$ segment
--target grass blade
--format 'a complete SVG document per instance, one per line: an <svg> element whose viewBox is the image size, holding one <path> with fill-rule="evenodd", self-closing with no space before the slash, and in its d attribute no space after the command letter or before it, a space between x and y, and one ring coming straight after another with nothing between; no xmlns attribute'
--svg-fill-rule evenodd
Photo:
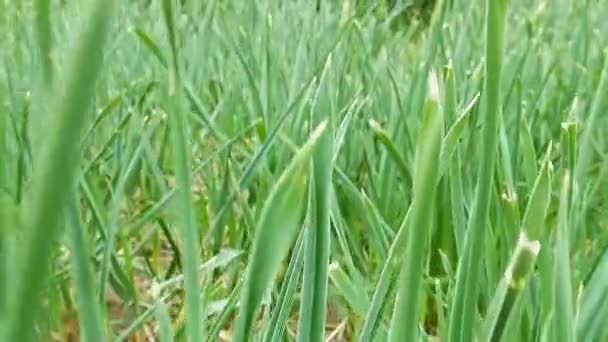
<svg viewBox="0 0 608 342"><path fill-rule="evenodd" d="M476 315L477 301L483 256L479 254L486 239L486 231L488 227L488 215L496 158L499 117L501 113L501 90L503 50L505 25L507 14L508 0L486 0L486 59L485 76L486 114L484 118L482 131L481 158L478 171L478 183L473 207L466 234L464 250L458 267L455 292L450 314L448 342L473 341L474 324Z"/></svg>
<svg viewBox="0 0 608 342"><path fill-rule="evenodd" d="M282 285L275 309L271 316L264 341L271 342L281 342L283 337L290 311L294 302L296 289L300 278L304 258L303 241L304 231L302 231L294 247L292 256L285 276L287 280Z"/></svg>
<svg viewBox="0 0 608 342"><path fill-rule="evenodd" d="M602 340L598 338L606 334L605 319L608 314L608 282L605 280L608 276L608 252L604 252L600 263L594 272L592 277L585 289L580 307L580 311L576 320L576 341L589 341Z"/></svg>
<svg viewBox="0 0 608 342"><path fill-rule="evenodd" d="M156 315L160 326L159 329L160 330L159 335L159 342L173 342L173 335L172 331L170 318L168 310L166 305L162 302L158 302L156 306Z"/></svg>
<svg viewBox="0 0 608 342"><path fill-rule="evenodd" d="M540 245L538 241L530 241L524 232L522 232L508 267L496 290L489 307L481 332L480 341L500 341L507 323L517 300L525 288L527 279L533 268L540 249Z"/></svg>
<svg viewBox="0 0 608 342"><path fill-rule="evenodd" d="M28 204L30 213L27 246L22 264L23 273L19 275L16 290L12 297L14 301L10 314L11 320L5 340L18 341L29 341L33 339L32 330L34 317L39 308L41 291L48 273L48 261L52 251L52 245L59 232L61 215L63 207L70 195L73 181L78 178L77 170L80 148L74 141L78 141L85 122L85 115L94 97L95 83L101 71L104 41L107 36L113 1L95 1L89 19L81 37L77 43L65 89L64 96L59 98L49 120L46 141L40 155L39 166L35 171L32 190Z"/></svg>
<svg viewBox="0 0 608 342"><path fill-rule="evenodd" d="M45 87L50 87L53 80L53 73L51 52L52 46L52 28L50 18L50 0L35 0L35 9L37 16L35 23L36 30L40 51L42 70L42 78Z"/></svg>
<svg viewBox="0 0 608 342"><path fill-rule="evenodd" d="M272 282L279 270L280 264L290 248L295 237L301 216L306 192L306 174L311 156L319 144L326 130L327 122L323 122L311 135L306 144L299 150L274 186L265 204L256 228L254 243L244 279L240 302L239 319L236 326L235 341L249 341L251 338L254 321L263 296L268 287Z"/></svg>
<svg viewBox="0 0 608 342"><path fill-rule="evenodd" d="M96 300L95 279L89 263L88 242L85 237L85 230L80 220L78 202L74 202L70 207L67 214L70 222L68 235L70 243L71 253L70 252L77 300L80 314L80 320L84 338L88 341L97 342L101 342L105 341L105 334L100 309Z"/></svg>
<svg viewBox="0 0 608 342"><path fill-rule="evenodd" d="M201 287L199 278L200 248L200 232L194 218L195 212L191 192L192 187L191 156L189 145L188 123L182 99L181 74L177 44L175 21L173 10L173 0L163 0L162 9L171 49L172 62L169 66L168 102L170 107L170 129L175 160L176 184L177 190L175 211L179 220L184 247L184 275L186 318L186 340L191 342L203 341L203 335L204 321L202 316Z"/></svg>
<svg viewBox="0 0 608 342"><path fill-rule="evenodd" d="M401 277L389 333L389 341L417 341L419 337L420 308L423 276L424 272L423 265L427 252L431 230L431 215L434 209L435 193L439 175L438 165L443 133L443 113L439 106L439 82L435 75L431 80L430 98L427 104L427 109L417 143L414 177L414 189L410 224L407 228L408 235L404 261L401 271Z"/></svg>
<svg viewBox="0 0 608 342"><path fill-rule="evenodd" d="M373 335L378 323L383 308L388 301L387 296L394 281L397 266L401 263L408 235L406 227L410 226L410 222L411 205L392 243L378 281L377 281L370 305L365 318L359 341L364 342L373 341Z"/></svg>
<svg viewBox="0 0 608 342"><path fill-rule="evenodd" d="M568 170L565 175L561 192L559 214L555 236L554 283L555 289L554 296L554 317L553 324L556 341L570 342L574 341L574 337L572 323L574 319L572 279L570 265L570 237L568 212L569 206L568 198L570 183L570 175Z"/></svg>
<svg viewBox="0 0 608 342"><path fill-rule="evenodd" d="M307 227L305 243L305 254L302 296L298 336L298 342L315 341L324 340L327 308L327 293L329 274L328 270L330 249L330 218L333 163L333 122L330 120L328 129L330 132L322 137L317 150L313 158L312 187L313 194L311 202L313 212L311 218L311 225ZM328 75L331 64L331 54L327 59L315 98L322 94L321 104L315 103L315 120L332 113L328 97L329 87Z"/></svg>

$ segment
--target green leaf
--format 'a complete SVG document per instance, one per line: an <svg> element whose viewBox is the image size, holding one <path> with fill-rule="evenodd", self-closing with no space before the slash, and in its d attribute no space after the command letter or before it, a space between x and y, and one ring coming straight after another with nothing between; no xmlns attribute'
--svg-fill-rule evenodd
<svg viewBox="0 0 608 342"><path fill-rule="evenodd" d="M314 131L307 142L295 155L289 165L275 184L265 204L256 228L254 242L245 275L240 302L239 318L236 326L235 341L249 341L252 333L253 323L263 296L279 271L281 262L289 250L296 235L302 212L307 186L306 180L310 159L324 135L327 122L323 122Z"/></svg>

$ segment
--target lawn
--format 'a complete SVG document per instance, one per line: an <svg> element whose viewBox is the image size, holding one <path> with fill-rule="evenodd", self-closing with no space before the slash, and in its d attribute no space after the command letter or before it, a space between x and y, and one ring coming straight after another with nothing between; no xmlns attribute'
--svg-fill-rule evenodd
<svg viewBox="0 0 608 342"><path fill-rule="evenodd" d="M601 0L374 1L370 0L277 1L109 0L0 0L0 341L394 341L608 341L608 121L608 6Z"/></svg>

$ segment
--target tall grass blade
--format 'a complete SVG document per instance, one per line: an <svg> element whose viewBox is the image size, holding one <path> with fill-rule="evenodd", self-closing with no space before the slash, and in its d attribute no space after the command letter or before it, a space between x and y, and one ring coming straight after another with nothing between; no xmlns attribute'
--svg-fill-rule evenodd
<svg viewBox="0 0 608 342"><path fill-rule="evenodd" d="M333 146L334 142L333 125L333 118L329 117L328 133L323 136L319 142L319 146L313 157L312 188L311 208L312 212L311 223L306 232L304 269L298 338L299 342L324 340L327 309L327 293L329 274L328 270L330 249L330 218L333 163ZM328 75L331 65L331 54L327 60L321 78L320 85L317 91L317 97L321 96L319 103L315 103L313 116L315 121L328 120L323 118L333 115L328 97L329 87Z"/></svg>
<svg viewBox="0 0 608 342"><path fill-rule="evenodd" d="M564 342L569 342L574 341L574 331L572 325L574 319L572 279L570 261L570 242L569 238L570 234L569 228L570 222L568 214L569 210L569 202L568 198L570 183L570 174L566 170L561 191L557 227L555 234L554 281L555 290L554 295L554 317L553 324L555 341Z"/></svg>
<svg viewBox="0 0 608 342"><path fill-rule="evenodd" d="M165 24L168 34L169 43L171 50L172 62L169 66L169 73L168 96L171 138L175 161L175 173L177 190L175 211L179 220L179 227L181 231L184 248L184 274L186 321L186 340L190 342L203 341L204 334L203 329L205 323L202 316L201 289L199 274L200 252L200 232L194 218L195 213L191 191L192 187L191 154L189 146L188 122L182 100L181 74L177 44L173 0L163 0L162 7Z"/></svg>
<svg viewBox="0 0 608 342"><path fill-rule="evenodd" d="M464 249L458 268L454 298L451 306L448 341L454 342L469 341L473 340L477 309L477 304L483 257L481 253L483 244L486 240L486 231L488 227L488 213L491 199L490 197L494 174L498 136L498 126L501 113L501 88L505 23L507 15L508 0L486 0L486 19L485 82L484 86L486 105L486 112L482 122L481 141L480 148L481 156L478 169L478 179L474 202L466 233Z"/></svg>
<svg viewBox="0 0 608 342"><path fill-rule="evenodd" d="M408 228L408 235L405 253L394 310L389 333L389 341L417 341L419 337L419 329L422 282L424 274L423 264L428 251L432 223L431 216L434 206L435 194L439 173L437 168L443 135L443 111L439 106L440 102L439 93L439 82L436 75L431 80L429 99L425 115L418 139L415 163L413 199L411 213L411 220Z"/></svg>
<svg viewBox="0 0 608 342"><path fill-rule="evenodd" d="M63 96L58 98L49 116L45 142L33 178L32 190L28 197L28 208L29 212L27 246L21 261L22 271L18 278L9 315L10 321L4 341L29 341L33 339L34 318L41 304L41 292L48 276L49 266L48 262L53 248L53 244L60 230L61 214L70 195L74 179L78 179L77 169L80 149L74 142L79 141L85 122L85 114L91 105L95 92L95 83L100 73L103 60L103 49L112 11L113 1L95 1L92 6L89 18L77 43L71 62Z"/></svg>

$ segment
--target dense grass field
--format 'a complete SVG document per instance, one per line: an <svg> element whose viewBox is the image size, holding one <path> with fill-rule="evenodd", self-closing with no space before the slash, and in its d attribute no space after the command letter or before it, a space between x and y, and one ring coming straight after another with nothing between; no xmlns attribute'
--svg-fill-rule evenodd
<svg viewBox="0 0 608 342"><path fill-rule="evenodd" d="M435 6L365 1L317 1L159 0L118 1L0 0L0 341L450 341L608 341L608 57L608 6L604 0L539 0L435 1Z"/></svg>

